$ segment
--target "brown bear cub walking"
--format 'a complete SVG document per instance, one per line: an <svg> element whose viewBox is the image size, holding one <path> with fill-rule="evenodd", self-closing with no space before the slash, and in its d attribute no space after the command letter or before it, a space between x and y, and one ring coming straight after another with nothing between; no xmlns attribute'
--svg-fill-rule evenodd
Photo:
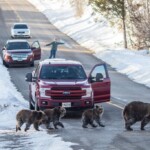
<svg viewBox="0 0 150 150"><path fill-rule="evenodd" d="M123 115L125 122L125 128L128 130L134 130L130 127L134 124L139 121L141 121L141 130L144 130L144 128L150 121L150 104L148 103L146 103L138 101L134 101L126 105L123 111Z"/></svg>
<svg viewBox="0 0 150 150"><path fill-rule="evenodd" d="M47 130L48 129L52 129L53 128L49 128L51 122L53 122L53 125L55 129L59 129L56 127L59 126L63 128L64 128L64 126L60 120L64 115L65 117L66 111L67 110L63 107L60 106L56 107L52 109L45 109L44 112L47 116L49 118L45 120L41 120L42 122L41 123L46 125Z"/></svg>
<svg viewBox="0 0 150 150"><path fill-rule="evenodd" d="M88 123L89 124L93 127L97 127L98 126L94 124L94 120L99 126L104 127L106 126L102 124L101 119L101 118L103 114L104 110L102 106L96 106L92 109L88 109L83 112L82 117L82 122L83 122L82 126L83 128L87 128Z"/></svg>
<svg viewBox="0 0 150 150"><path fill-rule="evenodd" d="M24 109L22 110L21 110L17 113L16 118L17 123L16 126L16 132L19 130L21 130L21 126L25 123L26 123L26 126L24 130L26 131L29 130L29 129L32 123L34 126L35 130L39 131L39 122L42 120L46 120L47 118L46 114L42 111L36 111L32 110L34 111Z"/></svg>

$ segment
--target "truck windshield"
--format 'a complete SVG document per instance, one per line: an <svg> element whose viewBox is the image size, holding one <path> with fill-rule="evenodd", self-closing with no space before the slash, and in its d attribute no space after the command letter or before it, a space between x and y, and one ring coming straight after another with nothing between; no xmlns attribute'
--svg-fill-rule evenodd
<svg viewBox="0 0 150 150"><path fill-rule="evenodd" d="M83 71L83 67L78 65L73 65L65 66L67 65L61 66L63 65L56 66L44 65L41 70L40 75L40 79L85 79L87 78L84 69Z"/></svg>

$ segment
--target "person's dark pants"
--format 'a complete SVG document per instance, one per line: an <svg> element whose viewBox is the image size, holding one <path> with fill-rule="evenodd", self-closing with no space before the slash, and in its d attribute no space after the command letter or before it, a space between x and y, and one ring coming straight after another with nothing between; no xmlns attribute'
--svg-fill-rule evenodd
<svg viewBox="0 0 150 150"><path fill-rule="evenodd" d="M56 56L56 51L55 50L51 50L50 57L48 58L55 58Z"/></svg>

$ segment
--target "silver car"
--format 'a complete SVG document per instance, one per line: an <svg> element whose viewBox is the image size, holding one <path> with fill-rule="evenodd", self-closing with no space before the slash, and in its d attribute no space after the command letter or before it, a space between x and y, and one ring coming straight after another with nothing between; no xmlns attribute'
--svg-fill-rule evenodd
<svg viewBox="0 0 150 150"><path fill-rule="evenodd" d="M14 24L11 29L11 37L14 38L30 38L31 37L30 34L30 29L26 23L14 23Z"/></svg>

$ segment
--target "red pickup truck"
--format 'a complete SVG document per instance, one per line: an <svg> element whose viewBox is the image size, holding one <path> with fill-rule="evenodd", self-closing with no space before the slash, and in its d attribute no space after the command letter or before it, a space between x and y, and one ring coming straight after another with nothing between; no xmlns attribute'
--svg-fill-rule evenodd
<svg viewBox="0 0 150 150"><path fill-rule="evenodd" d="M89 75L90 76L87 76L83 67L81 63L77 61L62 59L47 59L45 60L40 62L39 64L33 72L26 75L26 81L29 82L29 105L30 109L41 110L48 108L52 108L58 106L62 106L70 110L79 110L87 108L92 108L96 102L97 103L98 103L110 101L110 80L107 69L105 63L98 64L94 66Z"/></svg>

